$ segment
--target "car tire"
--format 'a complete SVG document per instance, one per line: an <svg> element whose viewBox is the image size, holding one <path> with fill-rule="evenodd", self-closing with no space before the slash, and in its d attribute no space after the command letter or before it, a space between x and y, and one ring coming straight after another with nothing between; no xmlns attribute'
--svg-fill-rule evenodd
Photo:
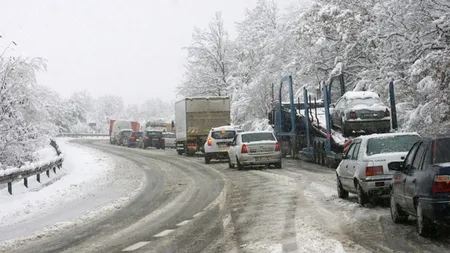
<svg viewBox="0 0 450 253"><path fill-rule="evenodd" d="M211 160L211 157L208 155L206 153L204 159L205 157L205 164L210 164Z"/></svg>
<svg viewBox="0 0 450 253"><path fill-rule="evenodd" d="M427 218L423 216L423 211L421 203L419 201L416 208L416 226L417 232L420 236L424 237L428 237L433 236L436 234L436 228L431 224L430 223Z"/></svg>
<svg viewBox="0 0 450 253"><path fill-rule="evenodd" d="M274 164L275 168L277 169L281 169L282 167L282 161L280 158L280 161Z"/></svg>
<svg viewBox="0 0 450 253"><path fill-rule="evenodd" d="M337 189L338 197L342 199L347 199L349 195L349 192L344 189L342 185L338 176L336 175L337 179L336 177L337 185Z"/></svg>
<svg viewBox="0 0 450 253"><path fill-rule="evenodd" d="M183 151L177 151L178 155L183 155Z"/></svg>
<svg viewBox="0 0 450 253"><path fill-rule="evenodd" d="M161 149L164 150L165 150L165 146L162 146Z"/></svg>
<svg viewBox="0 0 450 253"><path fill-rule="evenodd" d="M367 202L368 204L368 199L367 195L364 191L359 183L357 185L357 191L358 203L362 206L364 206Z"/></svg>
<svg viewBox="0 0 450 253"><path fill-rule="evenodd" d="M392 193L391 192L390 199L390 209L391 217L394 223L400 223L405 222L408 218L408 214L407 214L401 210L401 209L396 202L394 197Z"/></svg>
<svg viewBox="0 0 450 253"><path fill-rule="evenodd" d="M243 170L244 168L244 166L240 163L238 158L236 156L237 168L239 170Z"/></svg>
<svg viewBox="0 0 450 253"><path fill-rule="evenodd" d="M231 160L228 156L228 165L230 169L234 168L235 166L235 165L231 163Z"/></svg>

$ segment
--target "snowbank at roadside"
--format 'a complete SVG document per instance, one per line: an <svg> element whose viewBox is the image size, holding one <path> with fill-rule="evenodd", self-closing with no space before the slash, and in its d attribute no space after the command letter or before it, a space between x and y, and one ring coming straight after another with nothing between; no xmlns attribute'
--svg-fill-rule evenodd
<svg viewBox="0 0 450 253"><path fill-rule="evenodd" d="M52 172L49 179L45 174L41 175L41 183L37 182L34 177L29 179L29 189L25 188L22 182L13 183L13 195L9 195L5 188L0 191L0 242L0 247L10 245L16 242L51 235L51 233L71 226L75 226L96 219L124 206L138 194L146 183L144 173L137 166L124 159L109 155L100 151L75 144L69 143L65 140L58 140L61 149L64 153L63 169L57 171L56 175Z"/></svg>

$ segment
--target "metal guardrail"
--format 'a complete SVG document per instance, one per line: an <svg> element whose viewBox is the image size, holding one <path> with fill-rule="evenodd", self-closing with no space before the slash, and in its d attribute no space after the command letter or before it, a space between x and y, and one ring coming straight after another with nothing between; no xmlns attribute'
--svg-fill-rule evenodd
<svg viewBox="0 0 450 253"><path fill-rule="evenodd" d="M28 178L32 176L36 175L36 180L40 183L40 174L45 172L48 178L50 175L50 169L56 174L56 168L61 169L63 161L62 153L58 146L53 139L50 143L55 149L57 153L57 157L55 157L55 161L49 162L43 165L37 165L34 167L28 168L26 169L16 168L17 171L11 173L7 173L8 169L5 171L4 175L0 177L0 184L7 183L8 187L8 191L12 196L12 183L17 180L22 179L24 180L24 186L28 188Z"/></svg>
<svg viewBox="0 0 450 253"><path fill-rule="evenodd" d="M109 134L102 134L82 133L60 133L62 134L58 134L57 137L72 137L76 138L89 137L109 137Z"/></svg>

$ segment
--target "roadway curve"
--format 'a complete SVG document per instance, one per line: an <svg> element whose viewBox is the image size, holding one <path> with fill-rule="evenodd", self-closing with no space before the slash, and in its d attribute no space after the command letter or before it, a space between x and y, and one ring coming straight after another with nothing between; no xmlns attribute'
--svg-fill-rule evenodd
<svg viewBox="0 0 450 253"><path fill-rule="evenodd" d="M145 173L148 183L141 194L127 206L102 220L83 227L67 230L51 238L30 242L7 252L121 252L125 250L136 252L299 252L445 252L450 245L450 239L446 235L433 239L420 238L415 233L412 219L404 225L395 225L390 219L389 209L382 206L359 207L354 196L345 201L336 197L334 172L318 166L290 160L284 160L284 169L252 170L239 171L230 169L223 163L204 164L202 158L177 156L173 150L143 150L112 146L105 141L81 140L81 144L122 157L139 166Z"/></svg>

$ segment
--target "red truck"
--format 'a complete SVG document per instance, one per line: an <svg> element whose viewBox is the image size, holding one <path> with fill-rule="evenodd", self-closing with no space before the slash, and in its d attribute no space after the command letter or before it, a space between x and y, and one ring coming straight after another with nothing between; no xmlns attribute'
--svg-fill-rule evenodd
<svg viewBox="0 0 450 253"><path fill-rule="evenodd" d="M110 120L110 126L109 130L110 142L112 144L116 144L117 140L117 136L121 130L132 129L130 130L136 131L140 131L140 123L136 121L113 120Z"/></svg>

